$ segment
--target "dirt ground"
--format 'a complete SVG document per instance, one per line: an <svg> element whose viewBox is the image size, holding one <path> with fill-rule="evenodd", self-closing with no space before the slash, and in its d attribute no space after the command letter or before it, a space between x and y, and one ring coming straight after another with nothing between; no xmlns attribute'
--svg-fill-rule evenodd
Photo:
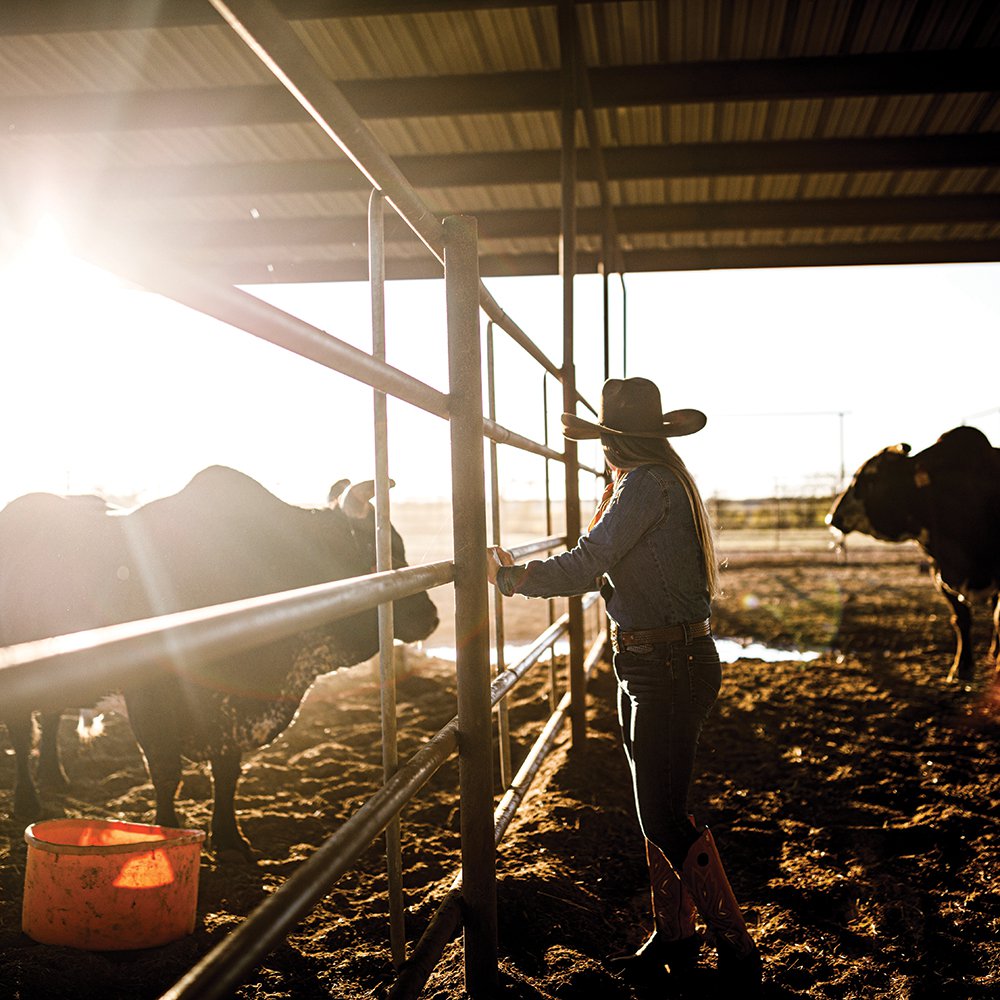
<svg viewBox="0 0 1000 1000"><path fill-rule="evenodd" d="M717 635L821 653L813 662L741 659L725 667L723 692L703 735L691 808L713 830L766 962L765 997L896 998L985 998L1000 995L1000 762L997 755L1000 691L986 662L987 623L977 619L978 681L968 690L944 683L953 645L946 609L912 549L859 552L843 563L830 553L731 553L715 617ZM379 695L369 667L359 667L318 682L284 737L249 761L238 795L239 820L261 856L257 867L222 865L203 855L196 931L170 946L134 952L89 953L36 944L19 931L25 852L23 825L9 817L12 756L0 752L0 995L11 1000L143 1000L158 997L272 891L380 785ZM651 994L613 974L607 956L639 944L649 928L644 859L617 734L611 669L602 663L589 683L589 740L571 747L565 731L499 849L499 939L503 993L516 998L640 998ZM235 994L246 1000L385 997L394 976L389 957L384 864L380 840ZM45 798L50 814L151 821L151 792L125 721L112 715L106 735L81 747L66 716L64 742L72 792ZM451 760L403 813L407 940L416 942L458 869L457 763ZM454 714L453 664L410 651L398 690L402 759ZM516 755L524 755L547 712L546 669L537 669L513 694L512 725ZM461 944L455 941L421 995L438 1000L464 996ZM202 768L188 768L180 805L192 827L207 824L210 783ZM513 621L528 615L528 601L509 602ZM697 995L714 997L711 971L706 971Z"/></svg>

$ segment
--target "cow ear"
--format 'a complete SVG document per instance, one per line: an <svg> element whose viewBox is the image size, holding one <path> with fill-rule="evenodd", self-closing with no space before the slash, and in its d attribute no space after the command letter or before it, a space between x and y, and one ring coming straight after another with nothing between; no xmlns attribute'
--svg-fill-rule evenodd
<svg viewBox="0 0 1000 1000"><path fill-rule="evenodd" d="M341 479L332 485L328 493L328 506L337 506L340 496L348 486L350 482L349 479Z"/></svg>
<svg viewBox="0 0 1000 1000"><path fill-rule="evenodd" d="M911 451L911 445L907 443L901 443L899 446L900 451L905 455L909 455Z"/></svg>

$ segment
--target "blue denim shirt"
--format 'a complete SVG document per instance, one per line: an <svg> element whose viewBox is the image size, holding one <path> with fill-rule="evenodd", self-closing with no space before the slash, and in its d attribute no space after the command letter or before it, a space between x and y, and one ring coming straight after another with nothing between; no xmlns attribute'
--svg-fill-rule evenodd
<svg viewBox="0 0 1000 1000"><path fill-rule="evenodd" d="M710 615L710 601L701 550L690 505L682 483L670 469L656 463L633 469L619 479L603 518L587 533L583 535L573 549L544 560L530 561L526 566L501 568L496 579L502 593L538 597L567 596L601 589L606 575L615 589L607 601L607 613L623 630L644 629L702 620Z"/></svg>

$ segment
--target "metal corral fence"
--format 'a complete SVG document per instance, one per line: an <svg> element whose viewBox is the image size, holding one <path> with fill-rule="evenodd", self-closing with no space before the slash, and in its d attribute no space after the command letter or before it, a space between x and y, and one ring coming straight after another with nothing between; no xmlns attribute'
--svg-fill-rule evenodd
<svg viewBox="0 0 1000 1000"><path fill-rule="evenodd" d="M575 409L571 325L564 367L554 365L495 302L479 280L475 219L434 217L274 8L257 0L211 1L233 28L371 181L370 230L373 348L370 355L234 287L214 286L195 274L109 246L93 252L96 262L127 279L368 385L375 389L377 572L368 576L0 649L0 696L9 707L32 706L57 687L70 704L101 684L110 689L158 675L162 666L231 655L379 605L385 782L382 787L269 898L163 996L172 1000L217 998L231 994L356 861L382 831L386 831L390 902L389 934L394 964L402 970L393 987L395 997L419 993L453 933L464 923L466 985L471 996L491 995L497 987L496 849L530 783L568 716L576 739L584 738L585 677L604 647L603 617L596 617L589 652L586 648L582 599L570 598L567 612L540 635L516 664L505 665L502 607L496 604L497 672L491 675L486 559L485 435L490 442L492 541L500 542L497 444L532 452L546 461L564 464L567 489L566 534L553 535L548 502L548 536L513 550L518 559L567 545L579 532L578 465L573 445L560 452L496 424L492 380L492 332L499 327L562 386L562 406ZM386 394L450 421L455 561L396 569L390 565ZM396 757L392 601L451 581L455 587L457 715L403 765ZM447 396L385 363L383 211L386 199L444 265L450 383ZM460 759L461 872L410 959L406 960L398 818L401 809L457 750ZM513 686L565 635L569 635L569 688L559 697L554 655L550 656L552 713L517 774L513 776L504 704ZM483 414L480 308L491 318L487 331L489 417ZM495 803L492 753L494 708L498 709L502 799Z"/></svg>

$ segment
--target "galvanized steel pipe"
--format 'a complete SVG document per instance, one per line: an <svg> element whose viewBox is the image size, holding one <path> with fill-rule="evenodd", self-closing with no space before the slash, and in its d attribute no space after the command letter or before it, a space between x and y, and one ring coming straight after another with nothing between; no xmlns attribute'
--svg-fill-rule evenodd
<svg viewBox="0 0 1000 1000"><path fill-rule="evenodd" d="M192 659L209 660L227 656L355 614L381 602L394 600L452 581L454 568L450 562L440 562L319 585L19 644L0 649L0 700L6 707L30 709L48 705L59 708L77 701L85 704L96 689L112 690L124 684L158 676L163 669L186 670L184 664Z"/></svg>

